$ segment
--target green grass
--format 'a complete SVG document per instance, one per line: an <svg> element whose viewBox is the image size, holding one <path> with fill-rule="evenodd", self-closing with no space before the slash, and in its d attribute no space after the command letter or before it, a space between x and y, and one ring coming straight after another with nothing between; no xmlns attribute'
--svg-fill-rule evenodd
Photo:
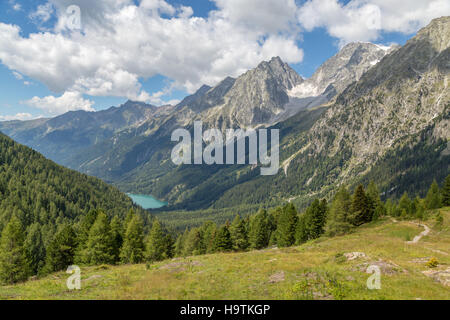
<svg viewBox="0 0 450 320"><path fill-rule="evenodd" d="M405 243L424 230L410 221L394 221L387 219L361 227L354 233L345 236L333 238L322 238L298 247L282 249L271 249L242 253L217 254L171 260L149 265L82 267L82 289L78 291L69 291L66 286L66 281L69 275L63 272L54 274L42 279L0 288L0 299L197 299L215 299L224 300L247 299L378 299L450 299L450 288L424 275L422 271L430 270L426 265L426 258L435 257L439 262L438 270L446 270L450 264L450 208L440 210L444 217L444 225L414 245ZM381 276L381 290L368 290L366 284L369 274L365 273L366 266L381 260L390 266ZM349 252L364 252L368 257L349 261L342 255ZM280 281L271 283L271 277L276 274L284 274ZM432 215L425 223L431 227L434 222Z"/></svg>

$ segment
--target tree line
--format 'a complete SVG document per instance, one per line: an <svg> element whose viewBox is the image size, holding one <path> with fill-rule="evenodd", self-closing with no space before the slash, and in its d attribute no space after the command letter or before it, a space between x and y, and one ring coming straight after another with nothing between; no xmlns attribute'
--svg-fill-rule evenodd
<svg viewBox="0 0 450 320"><path fill-rule="evenodd" d="M141 216L132 210L122 220L118 215L111 217L101 210L92 210L76 223L62 225L46 246L44 242L39 224L32 224L26 229L18 217L13 215L3 231L0 240L0 282L5 283L14 283L23 281L36 274L40 275L63 270L73 264L84 265L152 263L178 256L189 256L213 253L264 249L270 246L287 247L298 245L325 235L330 236L343 235L362 225L379 219L387 215L407 219L425 219L428 210L450 205L450 175L441 189L435 181L431 186L425 199L416 198L411 200L406 192L398 202L391 200L382 202L376 185L372 182L365 188L360 184L352 195L344 186L339 189L330 203L323 199L316 199L304 212L299 213L291 203L270 210L260 209L258 213L244 218L237 214L232 222L221 225L211 222L206 222L200 227L188 229L176 238L156 219L151 223L151 227L147 229Z"/></svg>

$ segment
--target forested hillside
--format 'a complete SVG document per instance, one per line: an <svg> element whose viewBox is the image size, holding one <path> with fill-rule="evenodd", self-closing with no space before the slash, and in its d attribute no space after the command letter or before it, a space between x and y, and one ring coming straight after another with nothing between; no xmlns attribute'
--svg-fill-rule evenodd
<svg viewBox="0 0 450 320"><path fill-rule="evenodd" d="M131 209L147 224L150 220L149 213L133 205L131 199L114 187L108 185L100 180L62 167L48 160L38 153L15 142L0 133L0 230L3 234L0 251L0 269L6 270L11 269L11 261L17 261L19 274L11 276L16 280L35 274L43 269L44 263L56 257L46 257L52 245L56 256L67 256L67 251L76 250L76 244L81 243L83 225L92 224L91 220L97 216L98 210L102 210L108 219L114 219L118 222L123 221ZM64 241L55 247L54 239L58 237ZM9 260L3 256L10 253ZM25 266L31 268L25 272ZM78 228L77 233L71 228ZM70 242L73 247L68 249ZM21 260L26 261L21 264Z"/></svg>

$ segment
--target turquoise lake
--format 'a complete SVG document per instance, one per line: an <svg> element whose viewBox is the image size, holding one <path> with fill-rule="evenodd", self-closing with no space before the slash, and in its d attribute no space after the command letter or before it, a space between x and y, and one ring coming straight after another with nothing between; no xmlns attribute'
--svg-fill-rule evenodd
<svg viewBox="0 0 450 320"><path fill-rule="evenodd" d="M158 209L163 207L167 205L167 203L159 200L153 197L154 196L147 195L127 194L133 201L136 204L141 206L142 208L147 209Z"/></svg>

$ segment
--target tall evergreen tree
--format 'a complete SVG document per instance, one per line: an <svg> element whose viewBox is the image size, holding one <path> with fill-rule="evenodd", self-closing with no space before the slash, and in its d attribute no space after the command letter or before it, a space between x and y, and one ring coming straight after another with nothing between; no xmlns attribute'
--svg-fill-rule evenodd
<svg viewBox="0 0 450 320"><path fill-rule="evenodd" d="M46 253L45 252L45 248L42 236L41 231L40 232L41 226L37 223L33 223L28 229L27 235L24 243L24 247L26 254L27 260L29 264L31 273L36 275L44 266Z"/></svg>
<svg viewBox="0 0 450 320"><path fill-rule="evenodd" d="M444 183L442 190L442 204L445 206L450 206L450 175L448 175L445 180Z"/></svg>
<svg viewBox="0 0 450 320"><path fill-rule="evenodd" d="M305 221L307 233L308 240L316 239L320 237L325 231L324 229L325 227L327 215L327 205L326 200L322 200L316 199L307 210L305 216Z"/></svg>
<svg viewBox="0 0 450 320"><path fill-rule="evenodd" d="M366 194L367 196L370 213L372 217L372 220L378 220L378 219L386 214L386 209L382 201L381 202L380 194L379 190L376 184L372 181L371 181L368 186Z"/></svg>
<svg viewBox="0 0 450 320"><path fill-rule="evenodd" d="M306 213L302 213L298 218L298 222L297 222L295 238L296 238L296 244L299 245L308 241L309 239L309 231L306 224L307 220Z"/></svg>
<svg viewBox="0 0 450 320"><path fill-rule="evenodd" d="M356 226L360 226L371 221L372 217L369 206L368 200L363 186L359 185L355 191L353 196L351 209L352 213L352 224Z"/></svg>
<svg viewBox="0 0 450 320"><path fill-rule="evenodd" d="M74 263L74 258L77 245L77 241L75 232L71 225L65 226L58 232L50 243L47 249L46 254L46 263L45 270L48 272L54 272L64 270Z"/></svg>
<svg viewBox="0 0 450 320"><path fill-rule="evenodd" d="M120 250L123 244L123 240L124 232L122 223L119 217L118 216L114 216L110 223L111 229L111 234L113 245L113 251L114 263L116 263L120 261Z"/></svg>
<svg viewBox="0 0 450 320"><path fill-rule="evenodd" d="M189 231L185 244L183 256L198 255L205 254L206 250L206 249L204 245L203 233L201 229L199 228L194 228Z"/></svg>
<svg viewBox="0 0 450 320"><path fill-rule="evenodd" d="M402 196L399 202L399 208L402 213L406 213L406 216L408 216L412 215L412 203L409 197L407 192L405 192Z"/></svg>
<svg viewBox="0 0 450 320"><path fill-rule="evenodd" d="M287 247L291 246L295 244L295 235L297 223L297 211L293 204L289 204L284 207L280 216L279 215L277 230L277 243L279 247Z"/></svg>
<svg viewBox="0 0 450 320"><path fill-rule="evenodd" d="M231 236L228 225L227 224L219 228L219 229L215 238L215 251L218 252L226 252L232 250L233 245L232 243Z"/></svg>
<svg viewBox="0 0 450 320"><path fill-rule="evenodd" d="M155 220L153 223L152 228L148 237L147 243L146 258L147 262L154 262L163 260L168 257L166 256L165 237L162 228L158 220Z"/></svg>
<svg viewBox="0 0 450 320"><path fill-rule="evenodd" d="M442 205L440 190L436 180L434 180L429 190L425 199L425 204L427 208L431 210L440 208Z"/></svg>
<svg viewBox="0 0 450 320"><path fill-rule="evenodd" d="M267 210L261 209L251 220L250 225L250 229L249 234L250 244L253 249L261 249L267 247L269 242L269 236L270 236L268 227L267 222Z"/></svg>
<svg viewBox="0 0 450 320"><path fill-rule="evenodd" d="M90 230L88 239L86 247L84 254L84 261L89 264L93 265L106 264L112 264L115 262L114 249L114 240L112 236L111 230L107 215L104 212L100 211L97 216L97 218Z"/></svg>
<svg viewBox="0 0 450 320"><path fill-rule="evenodd" d="M90 210L82 219L78 226L76 230L78 247L76 248L75 257L75 263L90 263L87 261L85 261L86 255L85 255L87 243L89 238L89 234L92 227L96 220L100 210Z"/></svg>
<svg viewBox="0 0 450 320"><path fill-rule="evenodd" d="M202 247L204 251L203 253L213 253L215 250L215 239L217 231L217 226L214 222L208 221L203 224L201 228L202 241L203 243L201 247Z"/></svg>
<svg viewBox="0 0 450 320"><path fill-rule="evenodd" d="M178 257L183 256L185 251L185 246L186 240L188 236L189 232L190 231L186 228L184 233L181 235L179 235L175 243L174 255Z"/></svg>
<svg viewBox="0 0 450 320"><path fill-rule="evenodd" d="M350 219L351 196L347 189L342 185L335 196L330 208L330 212L329 217L327 221L326 228L326 234L330 236L342 235L347 233L351 230L352 226Z"/></svg>
<svg viewBox="0 0 450 320"><path fill-rule="evenodd" d="M29 274L29 266L24 248L24 243L25 237L22 225L19 219L14 214L3 231L0 241L0 282L6 284L11 284L26 280Z"/></svg>
<svg viewBox="0 0 450 320"><path fill-rule="evenodd" d="M165 259L169 259L174 257L175 243L174 239L171 234L166 234L166 235L164 238L164 249Z"/></svg>
<svg viewBox="0 0 450 320"><path fill-rule="evenodd" d="M134 215L130 218L126 228L123 245L120 254L120 258L122 263L127 264L135 264L143 262L144 258L144 242L143 223L141 218L137 214L132 214Z"/></svg>
<svg viewBox="0 0 450 320"><path fill-rule="evenodd" d="M236 216L232 223L230 227L230 232L233 245L233 249L236 251L243 251L247 249L249 245L247 230L245 225L245 221L241 219L240 215L236 215Z"/></svg>

